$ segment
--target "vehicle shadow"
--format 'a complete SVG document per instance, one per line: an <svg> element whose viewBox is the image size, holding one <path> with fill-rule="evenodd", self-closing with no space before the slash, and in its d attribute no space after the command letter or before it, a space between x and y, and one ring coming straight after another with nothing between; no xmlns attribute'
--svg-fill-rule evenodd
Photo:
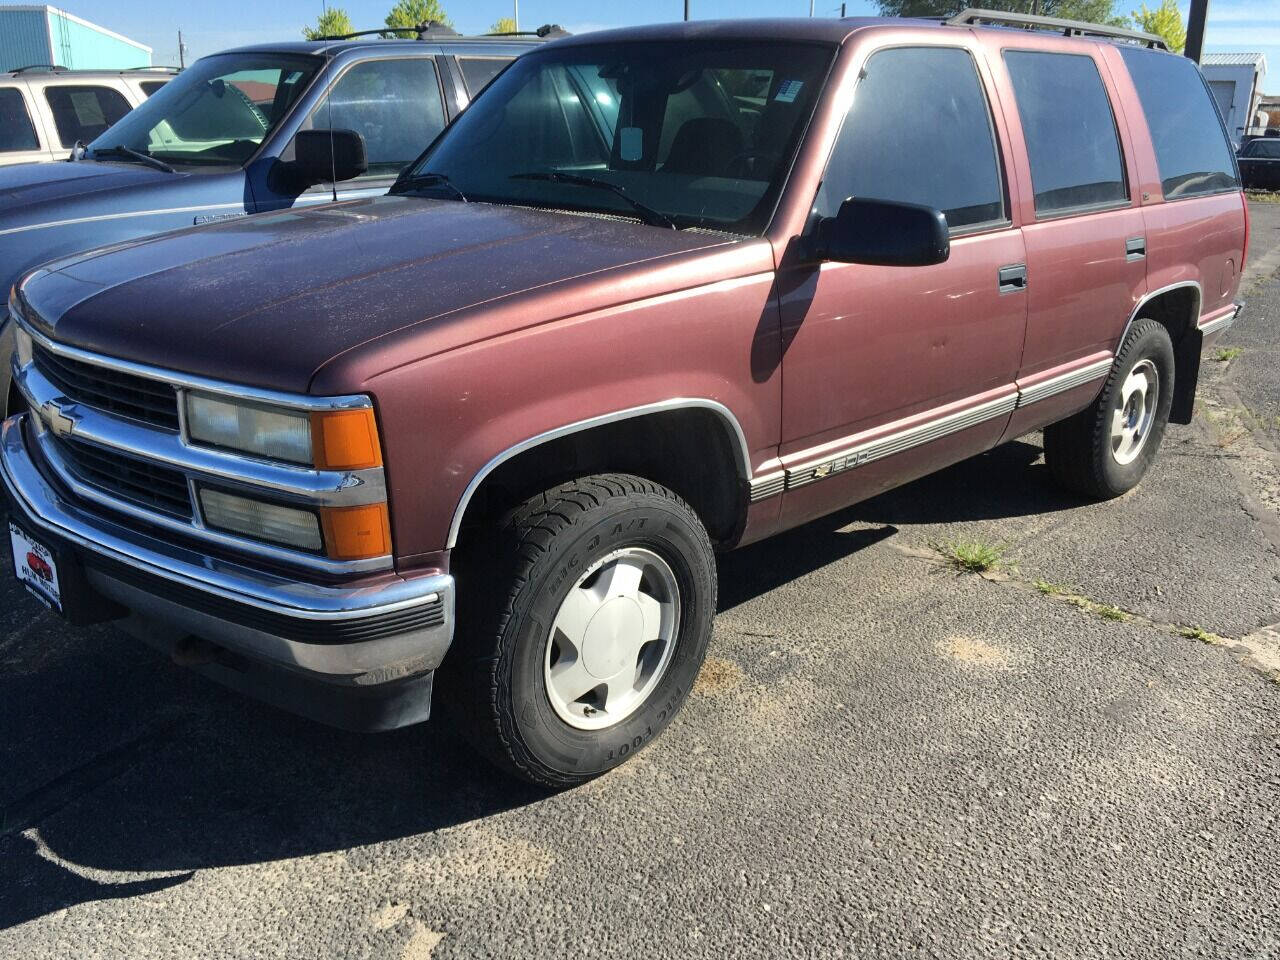
<svg viewBox="0 0 1280 960"><path fill-rule="evenodd" d="M8 775L0 780L0 930L84 902L144 894L183 883L198 869L288 859L429 833L540 801L548 793L493 772L440 717L425 726L375 736L332 730L246 700L174 665L110 627L71 630L29 600L7 576L0 577L0 768ZM1044 513L1079 504L1050 487L1036 445L1014 443L766 542L721 558L721 609L730 609L781 584L892 536L900 525Z"/></svg>
<svg viewBox="0 0 1280 960"><path fill-rule="evenodd" d="M718 607L721 613L781 585L891 537L904 526L976 521L1056 512L1081 506L1085 501L1054 486L1041 459L1042 447L1020 439L772 538L720 557L720 593Z"/></svg>

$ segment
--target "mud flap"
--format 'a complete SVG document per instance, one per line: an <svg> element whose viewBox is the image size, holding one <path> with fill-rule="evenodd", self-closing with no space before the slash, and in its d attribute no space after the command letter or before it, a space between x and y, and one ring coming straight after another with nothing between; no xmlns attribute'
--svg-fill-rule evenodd
<svg viewBox="0 0 1280 960"><path fill-rule="evenodd" d="M1175 350L1175 391L1169 418L1170 422L1181 424L1190 424L1193 416L1203 340L1203 335L1199 329L1191 329L1182 336Z"/></svg>

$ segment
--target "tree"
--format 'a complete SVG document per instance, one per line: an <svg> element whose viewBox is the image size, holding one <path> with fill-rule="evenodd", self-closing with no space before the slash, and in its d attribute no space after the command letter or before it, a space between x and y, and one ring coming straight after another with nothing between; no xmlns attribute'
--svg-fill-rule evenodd
<svg viewBox="0 0 1280 960"><path fill-rule="evenodd" d="M489 32L496 34L516 32L518 28L515 20L510 17L502 17L489 27Z"/></svg>
<svg viewBox="0 0 1280 960"><path fill-rule="evenodd" d="M446 26L452 26L452 22L448 17L438 0L398 0L384 19L387 27L412 28L429 21L435 21Z"/></svg>
<svg viewBox="0 0 1280 960"><path fill-rule="evenodd" d="M1186 41L1186 30L1178 7L1175 0L1162 0L1159 6L1150 10L1144 2L1140 10L1134 11L1131 15L1139 29L1161 36L1166 42L1171 51L1182 54Z"/></svg>
<svg viewBox="0 0 1280 960"><path fill-rule="evenodd" d="M1124 25L1128 20L1113 13L1113 0L983 0L982 8L1025 14L1033 14L1110 25ZM876 0L882 16L941 18L951 16L971 5L963 0Z"/></svg>
<svg viewBox="0 0 1280 960"><path fill-rule="evenodd" d="M315 27L304 27L302 31L306 39L313 40L328 36L337 36L351 33L355 30L345 9L332 7L326 9L318 19Z"/></svg>

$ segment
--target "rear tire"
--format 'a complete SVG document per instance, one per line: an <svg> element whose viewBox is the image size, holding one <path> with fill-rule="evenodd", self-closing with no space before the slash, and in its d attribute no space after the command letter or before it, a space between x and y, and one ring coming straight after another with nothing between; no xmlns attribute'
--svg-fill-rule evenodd
<svg viewBox="0 0 1280 960"><path fill-rule="evenodd" d="M1107 380L1099 396L1089 407L1077 414L1044 428L1045 461L1055 481L1069 490L1097 500L1117 497L1136 486L1156 457L1168 421L1174 395L1175 357L1168 331L1157 321L1144 318L1136 321L1121 346Z"/></svg>
<svg viewBox="0 0 1280 960"><path fill-rule="evenodd" d="M657 484L625 473L588 476L544 491L505 514L487 538L458 558L460 629L438 688L454 709L463 733L482 754L509 773L541 785L565 787L588 780L620 764L659 735L683 704L703 663L716 605L716 572L713 548L699 517L675 493Z"/></svg>

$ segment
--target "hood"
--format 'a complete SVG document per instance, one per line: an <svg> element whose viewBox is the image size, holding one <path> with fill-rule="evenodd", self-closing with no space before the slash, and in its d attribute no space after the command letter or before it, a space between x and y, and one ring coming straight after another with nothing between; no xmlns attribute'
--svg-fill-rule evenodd
<svg viewBox="0 0 1280 960"><path fill-rule="evenodd" d="M126 189L130 190L151 182L166 182L189 175L168 173L138 164L118 163L83 160L76 162L53 162L22 164L0 167L0 229L41 222L45 218L48 205Z"/></svg>
<svg viewBox="0 0 1280 960"><path fill-rule="evenodd" d="M250 217L123 244L50 263L30 276L23 291L49 336L89 350L195 374L281 390L305 392L315 371L335 355L406 327L581 276L726 242L724 237L650 227L628 221L478 203L386 196Z"/></svg>

